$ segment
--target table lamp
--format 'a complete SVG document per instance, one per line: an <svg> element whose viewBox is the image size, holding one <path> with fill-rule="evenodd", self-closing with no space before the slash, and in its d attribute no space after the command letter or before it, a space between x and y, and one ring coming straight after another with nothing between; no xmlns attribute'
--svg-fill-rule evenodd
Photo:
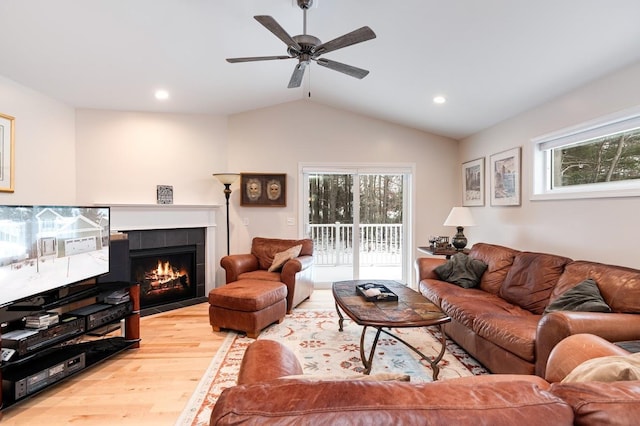
<svg viewBox="0 0 640 426"><path fill-rule="evenodd" d="M462 251L467 244L467 239L463 233L464 226L474 226L475 222L468 207L453 207L443 225L446 226L453 226L457 227L457 232L451 242L457 251Z"/></svg>

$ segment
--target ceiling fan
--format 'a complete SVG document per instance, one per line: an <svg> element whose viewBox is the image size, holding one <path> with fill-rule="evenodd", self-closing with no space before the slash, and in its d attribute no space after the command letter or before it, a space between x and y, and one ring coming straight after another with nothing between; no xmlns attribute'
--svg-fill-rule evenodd
<svg viewBox="0 0 640 426"><path fill-rule="evenodd" d="M306 12L313 4L313 0L297 0L297 4L303 11L303 34L292 37L281 27L273 17L266 15L253 16L256 20L286 44L288 55L232 58L226 58L227 62L231 63L286 59L298 59L298 63L295 67L287 88L300 88L306 67L312 60L324 67L361 79L368 75L369 71L349 65L319 57L326 53L375 38L375 34L367 25L325 43L316 37L306 34Z"/></svg>

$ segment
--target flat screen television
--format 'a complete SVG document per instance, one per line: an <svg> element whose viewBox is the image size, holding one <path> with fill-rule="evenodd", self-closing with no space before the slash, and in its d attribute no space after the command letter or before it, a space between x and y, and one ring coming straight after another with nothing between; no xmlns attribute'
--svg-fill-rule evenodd
<svg viewBox="0 0 640 426"><path fill-rule="evenodd" d="M109 242L110 228L109 224L110 214L110 207L46 206L0 206L0 307L32 298L37 295L94 278L109 272L109 262L110 248Z"/></svg>

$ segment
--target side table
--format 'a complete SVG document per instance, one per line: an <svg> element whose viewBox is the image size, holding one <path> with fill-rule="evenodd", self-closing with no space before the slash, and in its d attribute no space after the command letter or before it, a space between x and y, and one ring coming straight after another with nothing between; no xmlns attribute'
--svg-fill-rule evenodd
<svg viewBox="0 0 640 426"><path fill-rule="evenodd" d="M431 255L443 255L446 259L450 259L452 255L460 252L453 247L443 248L437 248L430 246L421 246L417 248L421 252ZM465 254L469 254L470 250L466 248L460 251Z"/></svg>

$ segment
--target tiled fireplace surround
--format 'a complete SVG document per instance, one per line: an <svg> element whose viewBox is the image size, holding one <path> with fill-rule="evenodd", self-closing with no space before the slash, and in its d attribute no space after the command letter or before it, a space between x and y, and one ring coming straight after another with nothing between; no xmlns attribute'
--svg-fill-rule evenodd
<svg viewBox="0 0 640 426"><path fill-rule="evenodd" d="M142 315L146 315L206 301L206 296L209 290L215 287L215 262L210 260L215 259L216 212L219 206L208 205L111 205L111 230L127 233L129 241L129 250L134 250L156 248L166 248L190 245L196 245L196 298L160 306L143 309Z"/></svg>

